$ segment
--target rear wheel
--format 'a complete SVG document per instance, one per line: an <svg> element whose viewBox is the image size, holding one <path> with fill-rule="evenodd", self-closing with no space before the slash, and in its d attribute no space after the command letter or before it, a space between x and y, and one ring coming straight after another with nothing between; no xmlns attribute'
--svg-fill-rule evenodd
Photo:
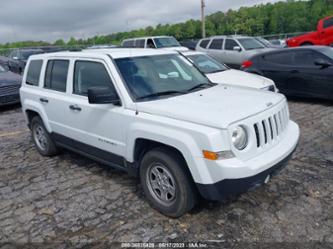
<svg viewBox="0 0 333 249"><path fill-rule="evenodd" d="M41 118L39 116L35 116L31 121L31 125L32 137L37 149L41 155L46 156L51 156L57 154L58 151L56 146L46 129Z"/></svg>
<svg viewBox="0 0 333 249"><path fill-rule="evenodd" d="M146 153L142 160L140 170L140 177L143 189L150 205L165 215L172 217L178 217L184 214L191 209L192 209L196 202L197 197L192 181L184 169L187 166L182 157L174 151L165 147L161 147L152 150Z"/></svg>

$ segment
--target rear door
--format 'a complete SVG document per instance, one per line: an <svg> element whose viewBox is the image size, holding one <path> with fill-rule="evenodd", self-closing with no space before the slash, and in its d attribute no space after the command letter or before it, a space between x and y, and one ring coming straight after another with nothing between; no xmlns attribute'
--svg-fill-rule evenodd
<svg viewBox="0 0 333 249"><path fill-rule="evenodd" d="M234 39L228 38L227 38L224 45L224 55L226 63L231 67L238 69L243 61L242 60L242 52L243 50L239 43ZM240 49L239 51L235 50L234 51L234 47L239 47Z"/></svg>
<svg viewBox="0 0 333 249"><path fill-rule="evenodd" d="M282 51L284 52L270 53L266 54L262 56L259 56L258 60L260 61L259 68L265 77L272 79L276 84L279 90L283 93L288 94L289 92L289 84L290 86L289 77L293 58L293 54L288 51Z"/></svg>
<svg viewBox="0 0 333 249"><path fill-rule="evenodd" d="M320 34L322 42L322 44L327 45L333 44L333 17L331 17L324 20L323 21L323 29L319 32L321 32Z"/></svg>
<svg viewBox="0 0 333 249"><path fill-rule="evenodd" d="M224 40L223 38L214 38L210 43L208 46L208 49L206 50L209 55L214 58L218 61L222 63L225 63L225 59L224 54L222 49Z"/></svg>

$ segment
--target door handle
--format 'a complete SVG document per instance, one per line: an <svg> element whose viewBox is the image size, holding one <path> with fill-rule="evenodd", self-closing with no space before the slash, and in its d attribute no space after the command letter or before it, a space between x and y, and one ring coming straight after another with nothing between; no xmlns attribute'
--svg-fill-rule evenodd
<svg viewBox="0 0 333 249"><path fill-rule="evenodd" d="M82 109L77 105L70 105L69 108L74 111L81 111Z"/></svg>
<svg viewBox="0 0 333 249"><path fill-rule="evenodd" d="M291 70L290 73L295 74L300 72L297 70Z"/></svg>
<svg viewBox="0 0 333 249"><path fill-rule="evenodd" d="M49 102L48 99L42 98L40 98L40 102L44 103L48 103Z"/></svg>

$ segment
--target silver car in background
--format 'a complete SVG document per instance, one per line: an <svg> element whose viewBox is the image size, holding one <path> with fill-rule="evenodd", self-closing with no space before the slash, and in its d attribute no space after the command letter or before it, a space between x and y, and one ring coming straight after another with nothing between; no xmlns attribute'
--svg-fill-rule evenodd
<svg viewBox="0 0 333 249"><path fill-rule="evenodd" d="M242 63L252 56L259 53L269 51L273 48L267 48L253 37L243 36L215 36L209 38L201 39L196 46L196 50L199 51L205 52L218 61L227 65L233 68L239 69Z"/></svg>

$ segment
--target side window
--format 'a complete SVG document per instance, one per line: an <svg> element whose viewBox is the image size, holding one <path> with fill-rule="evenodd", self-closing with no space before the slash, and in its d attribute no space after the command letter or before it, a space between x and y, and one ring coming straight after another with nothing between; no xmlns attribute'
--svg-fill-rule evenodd
<svg viewBox="0 0 333 249"><path fill-rule="evenodd" d="M213 39L213 40L210 45L209 48L210 49L216 49L220 50L222 49L223 39Z"/></svg>
<svg viewBox="0 0 333 249"><path fill-rule="evenodd" d="M30 62L29 67L26 80L26 84L31 85L37 86L39 85L39 81L41 70L41 69L43 62L42 60L33 60L31 61Z"/></svg>
<svg viewBox="0 0 333 249"><path fill-rule="evenodd" d="M80 95L87 96L89 87L108 87L115 90L113 84L107 71L105 67L102 63L89 61L76 61L75 65L74 74L74 80L73 93Z"/></svg>
<svg viewBox="0 0 333 249"><path fill-rule="evenodd" d="M206 48L210 40L209 39L205 39L201 41L199 45L200 47L205 48Z"/></svg>
<svg viewBox="0 0 333 249"><path fill-rule="evenodd" d="M294 51L294 62L293 64L297 66L302 66L313 67L315 66L314 61L319 58L322 58L322 56L312 51Z"/></svg>
<svg viewBox="0 0 333 249"><path fill-rule="evenodd" d="M134 47L134 40L126 40L128 41L124 41L122 46L126 48L130 48Z"/></svg>
<svg viewBox="0 0 333 249"><path fill-rule="evenodd" d="M140 48L144 48L145 44L145 40L143 39L138 39L140 40L136 40L135 47Z"/></svg>
<svg viewBox="0 0 333 249"><path fill-rule="evenodd" d="M236 46L240 46L239 45L235 40L231 39L227 39L225 45L225 50L234 50L232 49Z"/></svg>
<svg viewBox="0 0 333 249"><path fill-rule="evenodd" d="M264 60L269 61L267 62L278 64L285 65L292 64L293 58L293 53L287 52L283 52L285 53L279 53L269 54L264 56Z"/></svg>
<svg viewBox="0 0 333 249"><path fill-rule="evenodd" d="M147 42L147 48L156 48L156 47L152 39L148 39Z"/></svg>
<svg viewBox="0 0 333 249"><path fill-rule="evenodd" d="M50 89L62 92L66 92L66 88L67 78L68 73L69 61L67 60L49 60L47 64L45 79L44 88Z"/></svg>
<svg viewBox="0 0 333 249"><path fill-rule="evenodd" d="M325 20L324 19L323 25L324 30L326 28L332 28L333 26L333 17Z"/></svg>

